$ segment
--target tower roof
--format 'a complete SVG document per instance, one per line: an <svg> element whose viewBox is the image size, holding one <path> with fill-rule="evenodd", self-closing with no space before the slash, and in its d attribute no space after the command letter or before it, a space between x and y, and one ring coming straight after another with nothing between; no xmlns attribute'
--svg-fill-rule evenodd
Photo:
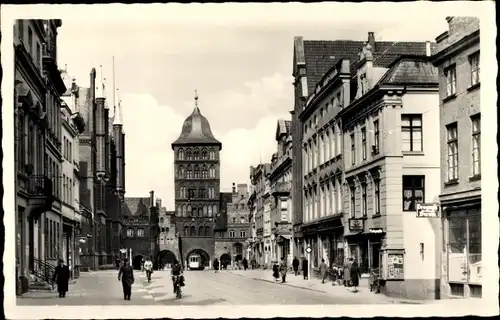
<svg viewBox="0 0 500 320"><path fill-rule="evenodd" d="M177 140L172 143L172 148L176 145L193 145L197 144L206 145L217 145L222 146L221 142L216 139L213 134L211 130L209 122L206 117L202 115L198 107L198 97L196 93L195 98L195 107L191 115L186 118L183 125L181 133Z"/></svg>

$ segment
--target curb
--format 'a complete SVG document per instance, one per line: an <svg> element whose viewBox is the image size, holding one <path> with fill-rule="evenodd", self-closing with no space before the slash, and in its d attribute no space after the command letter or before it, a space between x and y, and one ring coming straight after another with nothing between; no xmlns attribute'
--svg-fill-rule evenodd
<svg viewBox="0 0 500 320"><path fill-rule="evenodd" d="M231 274L239 276L243 278L266 282L285 285L291 287L307 290L312 291L327 293L327 292L321 290L304 287L290 284L285 282L286 283L280 283L270 280L259 278L250 278L240 274L232 272L230 272Z"/></svg>

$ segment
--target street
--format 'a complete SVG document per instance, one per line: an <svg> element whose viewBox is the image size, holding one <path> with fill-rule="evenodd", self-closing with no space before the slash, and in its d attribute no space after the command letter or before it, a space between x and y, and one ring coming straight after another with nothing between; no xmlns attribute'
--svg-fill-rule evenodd
<svg viewBox="0 0 500 320"><path fill-rule="evenodd" d="M275 283L227 271L216 273L212 271L189 271L185 272L186 285L183 289L183 297L179 300L175 299L169 271L154 271L151 283L147 283L144 273L135 272L136 281L132 289L132 301L123 300L121 283L117 279L117 271L99 271L90 273L82 273L76 284L71 285L66 298L60 299L55 292L30 292L16 299L19 306L27 305L36 306L63 305L68 306L87 305L185 305L189 306L238 305L270 305L277 304L294 305L301 304L305 305L320 304L353 304L384 303L379 300L365 299L362 295L358 295L339 288L336 292L322 292L306 288L301 288L279 283Z"/></svg>

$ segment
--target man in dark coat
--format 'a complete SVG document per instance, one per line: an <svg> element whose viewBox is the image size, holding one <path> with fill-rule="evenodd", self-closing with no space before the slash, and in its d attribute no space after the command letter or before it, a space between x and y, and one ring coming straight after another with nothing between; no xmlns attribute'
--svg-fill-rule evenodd
<svg viewBox="0 0 500 320"><path fill-rule="evenodd" d="M308 279L308 260L304 257L302 261L302 269L304 280Z"/></svg>
<svg viewBox="0 0 500 320"><path fill-rule="evenodd" d="M60 298L65 297L66 293L68 290L68 286L70 277L70 273L69 269L67 265L64 265L64 261L60 258L58 266L55 269L52 280L57 283L57 288L59 295Z"/></svg>
<svg viewBox="0 0 500 320"><path fill-rule="evenodd" d="M242 262L244 270L247 270L248 268L248 260L245 258L247 257L244 257Z"/></svg>
<svg viewBox="0 0 500 320"><path fill-rule="evenodd" d="M213 266L216 273L218 272L219 268L219 262L217 258L216 257L213 263Z"/></svg>
<svg viewBox="0 0 500 320"><path fill-rule="evenodd" d="M129 260L125 259L123 264L119 271L118 278L118 280L122 282L123 292L125 301L126 300L130 300L131 298L131 289L133 282L134 284L134 279L133 268L129 265Z"/></svg>
<svg viewBox="0 0 500 320"><path fill-rule="evenodd" d="M299 265L300 263L298 259L296 258L298 257L294 257L293 262L292 260L292 264L295 275L296 276L298 275Z"/></svg>

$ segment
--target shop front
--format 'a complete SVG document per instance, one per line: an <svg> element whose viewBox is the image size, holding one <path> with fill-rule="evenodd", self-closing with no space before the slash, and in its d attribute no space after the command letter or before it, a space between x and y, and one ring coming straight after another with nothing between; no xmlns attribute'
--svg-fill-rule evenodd
<svg viewBox="0 0 500 320"><path fill-rule="evenodd" d="M450 206L442 208L446 215L445 226L446 255L445 260L447 264L446 273L446 279L447 287L445 290L450 296L471 297L482 297L482 261L481 238L481 208L480 203L474 203L472 204L457 206Z"/></svg>

